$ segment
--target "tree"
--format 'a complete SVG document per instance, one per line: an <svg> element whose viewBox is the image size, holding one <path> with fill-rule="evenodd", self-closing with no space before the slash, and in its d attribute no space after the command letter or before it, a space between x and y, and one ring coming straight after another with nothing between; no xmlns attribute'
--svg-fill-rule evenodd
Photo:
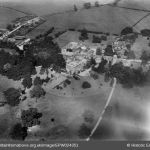
<svg viewBox="0 0 150 150"><path fill-rule="evenodd" d="M79 10L78 9L76 5L74 5L74 10L75 12Z"/></svg>
<svg viewBox="0 0 150 150"><path fill-rule="evenodd" d="M6 28L10 31L14 30L13 29L13 25L9 24L8 24Z"/></svg>
<svg viewBox="0 0 150 150"><path fill-rule="evenodd" d="M107 36L103 35L101 36L101 40L106 41L107 40Z"/></svg>
<svg viewBox="0 0 150 150"><path fill-rule="evenodd" d="M133 28L131 27L127 27L125 28L121 31L121 35L126 35L132 33L133 33Z"/></svg>
<svg viewBox="0 0 150 150"><path fill-rule="evenodd" d="M95 7L99 7L100 6L98 1L95 2Z"/></svg>
<svg viewBox="0 0 150 150"><path fill-rule="evenodd" d="M21 114L22 123L24 127L31 127L37 125L41 124L40 123L39 118L43 117L42 116L42 113L39 113L37 109L38 108L30 108L27 110L23 110Z"/></svg>
<svg viewBox="0 0 150 150"><path fill-rule="evenodd" d="M101 61L102 62L100 62L98 67L97 68L93 66L92 69L94 71L101 74L102 72L103 74L106 70L105 66L107 63L107 59L106 61L103 57Z"/></svg>
<svg viewBox="0 0 150 150"><path fill-rule="evenodd" d="M37 98L41 98L40 97L45 95L46 93L43 88L39 85L35 85L37 86L34 86L32 90L30 92L31 98L35 98L33 97Z"/></svg>
<svg viewBox="0 0 150 150"><path fill-rule="evenodd" d="M150 55L148 55L146 51L143 51L140 58L141 59L143 64L146 64L150 59Z"/></svg>
<svg viewBox="0 0 150 150"><path fill-rule="evenodd" d="M29 75L25 76L25 77L22 82L23 86L26 88L30 88L32 85L32 79L30 75Z"/></svg>
<svg viewBox="0 0 150 150"><path fill-rule="evenodd" d="M92 42L95 43L101 43L101 38L97 36L93 35L93 39Z"/></svg>
<svg viewBox="0 0 150 150"><path fill-rule="evenodd" d="M34 84L35 86L40 85L44 84L43 83L41 78L40 80L40 77L36 77L34 80Z"/></svg>
<svg viewBox="0 0 150 150"><path fill-rule="evenodd" d="M84 89L91 88L91 84L89 82L85 81L82 83L82 88Z"/></svg>
<svg viewBox="0 0 150 150"><path fill-rule="evenodd" d="M91 67L96 65L96 62L94 58L92 57L91 56L90 61L89 59L84 67L85 69L89 69Z"/></svg>
<svg viewBox="0 0 150 150"><path fill-rule="evenodd" d="M96 55L102 55L102 53L101 48L97 48L96 51Z"/></svg>
<svg viewBox="0 0 150 150"><path fill-rule="evenodd" d="M112 77L116 77L119 82L120 83L124 86L122 87L131 88L134 86L143 86L146 82L147 81L147 77L145 73L143 72L142 68L132 69L133 68L123 66L123 64L121 63L117 63L119 64L116 64L112 66L111 67L109 71L109 76Z"/></svg>
<svg viewBox="0 0 150 150"><path fill-rule="evenodd" d="M83 41L88 39L88 34L86 29L84 28L85 29L81 30L81 36L80 34L79 40Z"/></svg>
<svg viewBox="0 0 150 150"><path fill-rule="evenodd" d="M146 36L150 37L150 29L145 29L141 30L141 32L142 36Z"/></svg>
<svg viewBox="0 0 150 150"><path fill-rule="evenodd" d="M20 91L14 88L9 88L8 90L4 91L4 95L7 101L7 103L11 106L17 106L20 102L20 97L19 99L20 95Z"/></svg>
<svg viewBox="0 0 150 150"><path fill-rule="evenodd" d="M21 127L23 126L19 123L18 123L16 124L15 124L9 134L10 134L10 137L14 140L24 140L26 138L27 134L27 127Z"/></svg>
<svg viewBox="0 0 150 150"><path fill-rule="evenodd" d="M90 76L95 80L99 79L99 75L95 72L91 71Z"/></svg>
<svg viewBox="0 0 150 150"><path fill-rule="evenodd" d="M103 53L107 56L113 56L114 54L112 47L112 45L107 45L107 47L105 49L105 53Z"/></svg>
<svg viewBox="0 0 150 150"><path fill-rule="evenodd" d="M83 5L85 9L90 9L91 7L91 3L89 2L85 3Z"/></svg>

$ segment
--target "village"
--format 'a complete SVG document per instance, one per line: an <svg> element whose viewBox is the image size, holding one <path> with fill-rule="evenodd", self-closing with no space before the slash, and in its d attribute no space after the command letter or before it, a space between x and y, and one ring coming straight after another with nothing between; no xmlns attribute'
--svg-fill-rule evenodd
<svg viewBox="0 0 150 150"><path fill-rule="evenodd" d="M101 63L101 60L104 59L108 61L109 64L110 62L112 66L113 65L117 63L122 62L124 66L129 67L137 68L141 66L142 60L140 59L130 59L125 56L125 51L128 51L125 41L119 41L119 40L118 36L115 41L114 41L112 45L112 50L110 47L109 51L106 52L107 48L106 50L107 45L99 44L92 45L88 45L82 42L71 42L62 48L62 55L64 56L66 63L66 71L71 75L76 74L81 75L85 74L82 72L87 72L85 67L88 62L89 62L91 58L93 58L97 64L95 67L97 66L98 68L98 64ZM148 70L149 64L149 63L145 66ZM89 69L88 71L90 71Z"/></svg>
<svg viewBox="0 0 150 150"><path fill-rule="evenodd" d="M46 21L42 18L37 16L31 15L27 16L26 16L19 18L18 18L12 22L13 23L7 25L7 29L0 29L0 40L2 41L6 41L16 44L17 47L21 50L23 50L23 47L24 45L29 43L31 39L30 38L26 36L26 34L38 26L45 22Z"/></svg>

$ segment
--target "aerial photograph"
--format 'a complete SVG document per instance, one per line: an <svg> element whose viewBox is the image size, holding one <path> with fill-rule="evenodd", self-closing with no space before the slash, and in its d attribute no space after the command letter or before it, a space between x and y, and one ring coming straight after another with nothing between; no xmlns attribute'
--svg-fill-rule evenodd
<svg viewBox="0 0 150 150"><path fill-rule="evenodd" d="M41 142L50 141L97 141L125 141L127 140L150 141L150 0L0 0L0 141L37 141Z"/></svg>

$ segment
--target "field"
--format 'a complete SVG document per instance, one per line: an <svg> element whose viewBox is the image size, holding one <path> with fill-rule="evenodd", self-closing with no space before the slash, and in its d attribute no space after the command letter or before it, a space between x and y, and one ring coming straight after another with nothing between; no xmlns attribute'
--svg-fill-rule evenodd
<svg viewBox="0 0 150 150"><path fill-rule="evenodd" d="M120 33L123 28L133 25L135 23L147 13L143 12L136 11L118 8L113 7L106 5L98 8L94 8L86 10L80 10L77 12L68 12L61 14L51 15L47 15L43 17L48 21L43 24L30 33L30 35L40 34L42 32L47 30L51 27L53 26L57 28L61 28L62 30L70 28L78 29L82 29L85 28L89 30L96 31L108 32L113 33Z"/></svg>
<svg viewBox="0 0 150 150"><path fill-rule="evenodd" d="M108 111L106 111L106 112L100 126L96 133L93 137L96 138L110 140L148 140L150 139L150 135L149 124L150 123L149 118L149 106L150 108L149 101L149 87L144 86L146 87L138 88L140 87L135 87L132 89L125 89L123 88L119 85L117 85L111 100Z"/></svg>
<svg viewBox="0 0 150 150"><path fill-rule="evenodd" d="M20 105L20 109L23 108L21 107L26 108L27 104L29 104L37 108L38 108L39 111L43 113L43 115L41 119L41 124L40 129L37 133L36 131L36 136L32 132L27 138L27 140L30 140L34 138L41 139L41 138L52 139L56 136L52 134L50 134L54 127L61 126L67 127L67 131L65 131L64 135L61 135L56 138L59 139L78 139L78 132L82 124L85 123L84 116L83 114L87 111L91 113L93 116L93 122L89 123L86 124L89 124L93 128L95 124L105 105L111 89L111 87L108 82L104 82L102 75L99 80L95 80L90 78L85 78L78 81L72 80L71 81L71 85L69 85L61 90L53 89L49 88L49 84L43 87L46 91L46 96L41 98L37 100L29 99L25 101ZM92 87L91 89L82 89L81 86L83 81L84 81L87 80L91 83ZM53 119L54 121L51 120Z"/></svg>
<svg viewBox="0 0 150 150"><path fill-rule="evenodd" d="M26 15L20 12L17 12L17 11L5 8L0 7L0 28L6 28L7 24L11 23L12 21L19 17L22 17Z"/></svg>

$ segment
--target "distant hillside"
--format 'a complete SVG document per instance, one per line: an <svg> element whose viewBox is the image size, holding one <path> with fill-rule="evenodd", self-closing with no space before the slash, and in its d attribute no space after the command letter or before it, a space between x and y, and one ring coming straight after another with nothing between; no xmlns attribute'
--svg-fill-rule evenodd
<svg viewBox="0 0 150 150"><path fill-rule="evenodd" d="M119 6L121 6L133 8L145 9L149 9L150 11L150 1L148 0L121 0L116 4Z"/></svg>
<svg viewBox="0 0 150 150"><path fill-rule="evenodd" d="M127 26L133 25L135 23L141 18L148 13L144 12L140 12L140 11L129 10L120 8L112 7L107 5L97 8L87 9L81 10L77 12L70 12L61 14L51 15L47 15L43 17L48 21L30 33L31 36L32 34L34 35L42 32L48 29L52 26L63 29L71 28L80 29L86 28L86 29L94 31L98 31L114 33L120 33L121 30Z"/></svg>
<svg viewBox="0 0 150 150"><path fill-rule="evenodd" d="M133 1L129 0L121 0L118 4L118 6L128 7L130 8L143 9L148 10L150 11L150 1L148 0L131 0ZM147 12L148 15L149 13L149 16L146 17L139 22L135 27L135 29L139 30L146 29L144 28L150 29L150 16L150 12Z"/></svg>
<svg viewBox="0 0 150 150"><path fill-rule="evenodd" d="M26 15L20 12L18 12L14 10L0 7L0 28L5 28L7 24L14 20L15 19L19 17L25 16Z"/></svg>

